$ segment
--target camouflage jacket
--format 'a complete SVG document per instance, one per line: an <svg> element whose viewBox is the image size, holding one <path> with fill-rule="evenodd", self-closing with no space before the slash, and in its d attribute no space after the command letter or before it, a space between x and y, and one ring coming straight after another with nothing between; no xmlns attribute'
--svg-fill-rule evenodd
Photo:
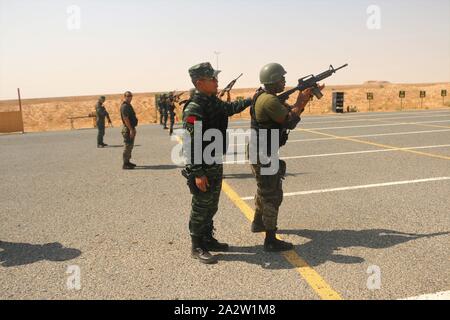
<svg viewBox="0 0 450 320"><path fill-rule="evenodd" d="M212 129L218 130L222 133L223 141L223 153L226 153L226 132L228 125L228 117L243 111L252 104L252 99L245 99L230 103L224 102L215 96L208 96L198 91L196 91L193 97L186 104L183 111L183 127L190 138L190 147L189 154L185 154L187 160L186 169L197 177L208 175L217 165L206 164L202 156L201 163L194 163L194 156L195 150L194 145L195 123L201 121L202 125L202 129L201 136L203 140L203 135L207 130ZM202 155L206 147L214 141L202 142ZM221 156L221 154L216 154L216 156Z"/></svg>
<svg viewBox="0 0 450 320"><path fill-rule="evenodd" d="M109 113L107 112L105 107L99 102L97 102L96 108L96 112L97 122L103 123L105 122L105 118L108 118L109 120Z"/></svg>

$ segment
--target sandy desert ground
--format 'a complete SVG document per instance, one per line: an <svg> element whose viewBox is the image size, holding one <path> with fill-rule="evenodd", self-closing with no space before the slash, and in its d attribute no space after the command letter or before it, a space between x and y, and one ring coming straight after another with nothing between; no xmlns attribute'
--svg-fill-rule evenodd
<svg viewBox="0 0 450 320"><path fill-rule="evenodd" d="M441 96L441 90L445 89L450 93L450 83L416 84L393 84L382 81L369 81L364 84L358 85L328 86L324 91L324 97L320 100L315 100L306 107L306 114L323 114L331 112L332 91L345 92L345 102L344 107L356 107L358 111L368 111L369 104L366 98L366 92L373 92L374 98L370 106L372 111L379 111L400 110L399 90L406 90L406 97L403 101L403 109L417 109L421 108L419 92L424 89L427 95L423 102L423 109L441 108L445 106L450 107L450 97L446 97L444 101ZM36 99L28 99L22 100L25 131L29 132L40 131L71 130L71 125L69 117L86 116L94 111L98 96L81 96L77 97L71 97ZM155 93L137 93L134 97L133 103L141 124L155 123L156 116L155 105ZM107 95L105 105L111 116L114 126L120 126L119 108L122 98L121 94ZM18 110L18 104L17 100L0 101L0 112ZM241 97L251 97L256 89L234 89L232 93L232 98ZM76 129L93 127L93 120L88 118L75 120L74 125ZM249 118L248 110L236 118ZM181 110L179 106L176 114L181 115ZM294 101L296 94L291 97L290 102Z"/></svg>

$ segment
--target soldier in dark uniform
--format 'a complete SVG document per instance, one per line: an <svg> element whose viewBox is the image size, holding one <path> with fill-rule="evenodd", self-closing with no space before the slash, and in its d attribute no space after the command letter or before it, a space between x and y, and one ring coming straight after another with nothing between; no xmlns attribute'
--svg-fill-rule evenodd
<svg viewBox="0 0 450 320"><path fill-rule="evenodd" d="M168 129L167 124L168 117L169 101L169 95L166 93L162 95L162 101L161 105L162 107L161 111L163 118L163 129Z"/></svg>
<svg viewBox="0 0 450 320"><path fill-rule="evenodd" d="M300 116L312 95L312 91L308 89L299 93L295 106L290 106L283 103L277 98L277 94L283 91L286 83L285 78L286 71L280 64L272 63L263 67L260 73L260 80L265 89L260 88L253 99L253 103L250 111L251 117L251 126L252 130L251 143L254 152L258 150L256 163L251 163L251 168L257 183L257 193L255 197L255 215L251 228L252 232L265 232L266 236L264 244L264 251L275 252L289 250L293 248L292 244L280 240L276 237L278 214L283 198L282 182L286 172L286 163L278 158L279 147L285 145L288 139L287 130L293 130L300 121ZM270 140L273 131L278 134L279 139L276 150L272 150L273 146ZM268 156L270 162L261 161L261 146L267 149L262 152ZM268 169L272 166L273 161L277 161L276 170L263 172L263 169ZM261 129L265 131L262 135Z"/></svg>
<svg viewBox="0 0 450 320"><path fill-rule="evenodd" d="M172 95L170 95L168 101L168 105L167 103L168 109L167 107L170 123L169 129L169 133L170 137L173 133L173 131L175 120L175 113L176 109L175 102L175 98L172 93Z"/></svg>
<svg viewBox="0 0 450 320"><path fill-rule="evenodd" d="M224 142L222 150L216 150L215 159L221 158L226 152L226 132L228 125L228 117L243 111L251 104L251 98L232 103L226 103L217 98L218 81L217 76L220 71L214 70L210 63L201 63L189 69L189 73L196 90L192 97L185 106L183 112L183 127L187 130L183 148L187 159L187 164L183 174L188 180L188 184L193 195L189 226L192 243L191 256L203 263L210 264L217 262L217 258L211 255L209 251L228 251L228 244L221 243L215 239L213 235L214 229L213 218L217 211L222 184L223 174L223 164L216 162L208 163L202 155L200 161L196 161L195 156L196 148L200 148L201 154L211 142L207 142L197 145L194 140L195 131L202 136L209 129L219 130ZM198 127L201 122L201 129Z"/></svg>
<svg viewBox="0 0 450 320"><path fill-rule="evenodd" d="M133 96L131 92L127 91L124 95L124 100L120 108L121 117L123 124L122 133L124 140L123 165L123 170L130 170L135 168L136 164L130 162L136 134L136 128L138 124L138 120L136 116L135 112L131 104L132 98Z"/></svg>
<svg viewBox="0 0 450 320"><path fill-rule="evenodd" d="M160 125L163 125L163 96L162 94L158 96L157 101L156 100L158 110L160 115Z"/></svg>
<svg viewBox="0 0 450 320"><path fill-rule="evenodd" d="M105 118L107 118L110 125L112 125L112 123L109 114L106 110L106 109L103 105L106 99L104 96L101 96L98 101L96 105L96 117L98 133L97 138L97 147L99 148L103 148L108 145L104 143L103 139L105 134Z"/></svg>

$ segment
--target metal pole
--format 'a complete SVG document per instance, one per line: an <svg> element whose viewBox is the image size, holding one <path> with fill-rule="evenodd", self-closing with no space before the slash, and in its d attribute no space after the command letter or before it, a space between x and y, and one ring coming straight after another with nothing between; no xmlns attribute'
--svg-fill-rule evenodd
<svg viewBox="0 0 450 320"><path fill-rule="evenodd" d="M24 130L23 116L22 109L21 96L20 92L20 88L17 88L18 95L19 109L21 117L22 123L22 131L23 135L25 133Z"/></svg>

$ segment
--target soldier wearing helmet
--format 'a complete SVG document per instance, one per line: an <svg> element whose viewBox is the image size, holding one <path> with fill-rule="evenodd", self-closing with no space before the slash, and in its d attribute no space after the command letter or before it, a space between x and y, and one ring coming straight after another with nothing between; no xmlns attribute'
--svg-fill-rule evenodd
<svg viewBox="0 0 450 320"><path fill-rule="evenodd" d="M313 93L309 89L299 93L296 103L292 106L283 103L278 99L276 94L283 92L286 84L285 76L287 71L278 63L271 63L264 66L260 73L260 81L265 87L258 90L254 97L250 113L252 133L251 143L257 149L256 163L250 164L257 183L257 192L255 198L255 215L251 228L251 232L265 232L264 251L275 252L289 250L293 248L292 244L277 239L276 235L279 209L283 198L282 182L286 172L286 163L278 158L278 148L287 142L287 131L295 128L300 121L300 116ZM270 162L260 161L261 146L263 146ZM272 151L273 145L271 140L272 132L280 140L276 142L277 149ZM274 171L269 173L261 169L271 167L274 161L278 162ZM261 129L265 129L264 135Z"/></svg>

